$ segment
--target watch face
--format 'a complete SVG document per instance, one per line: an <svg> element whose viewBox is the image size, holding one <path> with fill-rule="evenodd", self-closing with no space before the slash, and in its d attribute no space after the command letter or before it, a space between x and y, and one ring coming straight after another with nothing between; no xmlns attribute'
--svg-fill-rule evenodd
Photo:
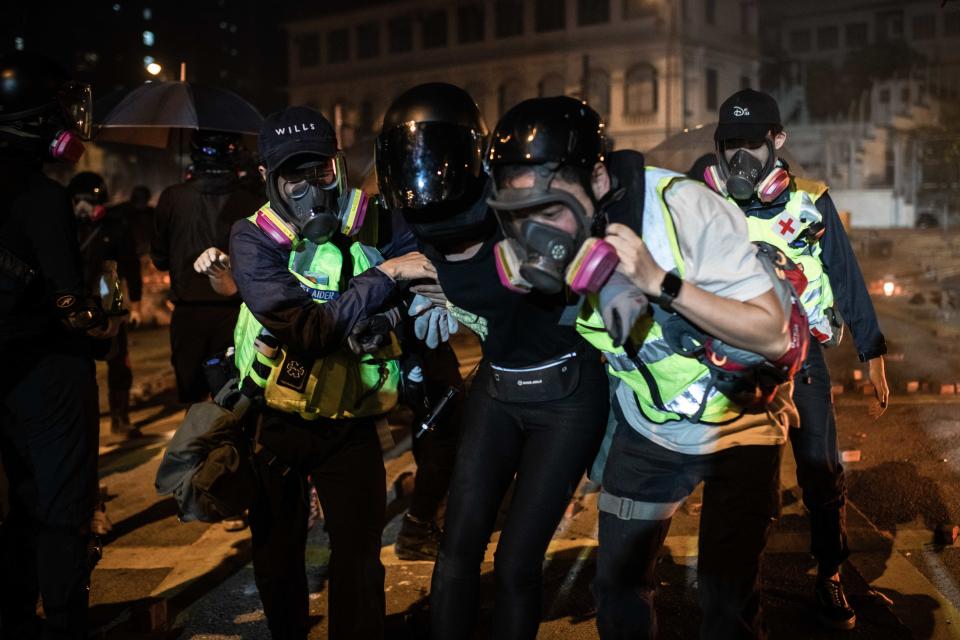
<svg viewBox="0 0 960 640"><path fill-rule="evenodd" d="M679 276L673 272L668 272L665 276L661 284L661 292L662 296L671 300L677 297L683 282Z"/></svg>

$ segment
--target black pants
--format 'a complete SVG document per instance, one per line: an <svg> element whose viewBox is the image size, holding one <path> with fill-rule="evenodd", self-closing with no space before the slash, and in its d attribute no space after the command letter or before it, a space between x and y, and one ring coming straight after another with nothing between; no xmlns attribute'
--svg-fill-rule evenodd
<svg viewBox="0 0 960 640"><path fill-rule="evenodd" d="M436 429L412 441L413 454L417 467L414 492L411 498L409 513L421 521L432 522L436 517L439 506L447 494L453 472L464 413L464 393L461 389L447 404L439 417ZM434 349L429 349L424 346L418 350L422 363L426 393L432 407L439 402L451 386L458 388L463 386L457 358L452 347L445 343ZM418 415L412 426L415 435L419 431L421 421L427 416Z"/></svg>
<svg viewBox="0 0 960 640"><path fill-rule="evenodd" d="M430 603L432 637L437 640L451 640L471 637L478 611L480 567L502 501L512 480L517 476L511 503L500 537L495 560L496 598L489 636L500 640L531 639L536 636L542 609L542 566L545 550L581 477L595 455L603 435L608 409L607 377L598 361L583 362L579 387L568 397L551 402L507 403L490 397L485 382L489 369L483 364L467 398L463 431L449 494L444 534L433 576Z"/></svg>
<svg viewBox="0 0 960 640"><path fill-rule="evenodd" d="M846 492L844 472L838 451L836 422L831 393L831 381L820 344L811 343L804 370L796 377L793 397L800 416L800 428L790 429L790 437L797 468L798 483L802 491L803 501L810 515L811 533L811 553L817 558L821 575L832 575L849 555L845 523L845 508Z"/></svg>
<svg viewBox="0 0 960 640"><path fill-rule="evenodd" d="M307 422L291 415L269 411L262 419L259 440L278 460L268 465L269 456L257 455L263 489L250 512L255 579L273 638L280 640L307 638L308 626L308 590L305 571L306 522L309 510L306 478L309 473L320 497L331 548L328 591L329 637L334 640L382 639L385 610L384 569L380 561L381 536L385 514L385 473L379 440L373 420Z"/></svg>
<svg viewBox="0 0 960 640"><path fill-rule="evenodd" d="M124 391L129 392L132 386L133 374L130 361L128 343L129 339L127 324L122 325L106 358L107 370L107 380L108 388L112 391Z"/></svg>
<svg viewBox="0 0 960 640"><path fill-rule="evenodd" d="M779 470L782 446L738 446L708 455L684 455L660 447L636 432L620 418L602 480L605 493L646 503L669 503L684 500L701 480L705 483L699 535L698 588L703 615L700 638L714 640L764 637L760 614L759 589L759 561L770 525L779 512ZM602 640L656 638L656 619L653 602L656 587L655 564L669 528L670 519L629 520L601 511L599 523L599 552L594 591L598 608L597 625Z"/></svg>
<svg viewBox="0 0 960 640"><path fill-rule="evenodd" d="M203 365L212 356L223 351L233 344L233 334L240 308L232 303L217 304L181 303L176 304L171 319L171 359L175 374L179 401L183 403L192 403L206 400L211 395L203 372Z"/></svg>
<svg viewBox="0 0 960 640"><path fill-rule="evenodd" d="M11 511L0 529L0 638L86 638L89 573L86 561L89 527L97 495L97 467L98 399L95 369L92 359L79 355L52 353L35 360L27 371L18 370L18 378L5 386L0 404L0 452L9 483ZM42 595L46 619L42 626L36 616L37 595Z"/></svg>

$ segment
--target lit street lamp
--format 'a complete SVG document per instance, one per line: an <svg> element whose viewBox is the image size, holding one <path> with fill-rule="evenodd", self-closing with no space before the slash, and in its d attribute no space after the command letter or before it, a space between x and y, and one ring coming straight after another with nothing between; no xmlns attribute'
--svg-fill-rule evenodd
<svg viewBox="0 0 960 640"><path fill-rule="evenodd" d="M150 74L154 76L158 75L162 70L162 66L155 62L150 62L146 67L146 71Z"/></svg>

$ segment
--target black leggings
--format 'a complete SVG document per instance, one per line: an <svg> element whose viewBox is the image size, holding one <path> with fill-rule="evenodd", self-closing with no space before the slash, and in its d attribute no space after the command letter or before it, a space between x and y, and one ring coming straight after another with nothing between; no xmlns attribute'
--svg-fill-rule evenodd
<svg viewBox="0 0 960 640"><path fill-rule="evenodd" d="M482 366L467 399L463 432L450 489L445 530L433 576L430 604L432 638L442 640L472 637L478 611L480 567L504 495L516 475L516 484L497 548L495 562L496 596L489 637L505 640L535 638L541 617L542 563L547 546L578 483L596 453L604 433L608 411L607 377L598 359L584 358L579 386L569 397L550 402L506 403L489 396L484 378L490 368Z"/></svg>

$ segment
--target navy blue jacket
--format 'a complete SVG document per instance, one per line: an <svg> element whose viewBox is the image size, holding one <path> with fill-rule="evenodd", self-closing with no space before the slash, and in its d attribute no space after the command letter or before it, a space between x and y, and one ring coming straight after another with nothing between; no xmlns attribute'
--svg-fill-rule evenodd
<svg viewBox="0 0 960 640"><path fill-rule="evenodd" d="M850 329L860 360L866 361L887 353L884 336L881 332L875 310L857 260L835 206L828 192L824 193L816 202L816 207L823 217L825 232L820 241L822 250L821 259L833 290L836 305L845 323ZM740 207L749 215L771 220L783 211L790 194L788 189L772 203L764 204L755 198Z"/></svg>
<svg viewBox="0 0 960 640"><path fill-rule="evenodd" d="M346 344L347 338L357 322L382 310L398 290L397 283L378 268L372 268L352 278L346 290L337 298L318 305L288 269L290 251L280 246L250 221L243 219L233 224L230 237L230 251L232 271L241 298L258 321L284 344L303 356L321 357L334 352Z"/></svg>

